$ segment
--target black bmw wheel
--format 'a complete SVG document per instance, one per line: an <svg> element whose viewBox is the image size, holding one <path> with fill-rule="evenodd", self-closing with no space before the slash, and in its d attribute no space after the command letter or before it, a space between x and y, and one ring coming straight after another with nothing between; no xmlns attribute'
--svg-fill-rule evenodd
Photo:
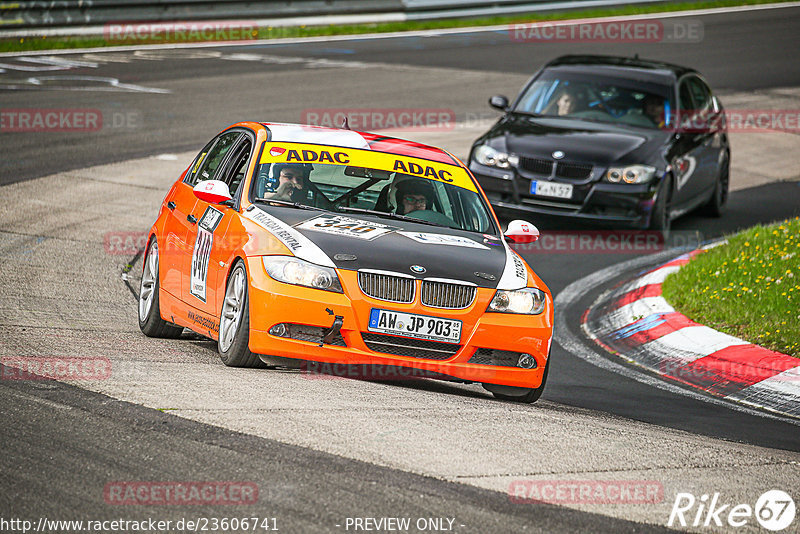
<svg viewBox="0 0 800 534"><path fill-rule="evenodd" d="M670 175L667 174L658 190L652 210L649 229L661 233L665 239L669 236L671 228L671 218L670 207L672 180Z"/></svg>
<svg viewBox="0 0 800 534"><path fill-rule="evenodd" d="M721 167L719 176L715 184L715 188L711 198L705 206L705 212L712 217L720 217L724 212L724 208L727 202L729 190L729 163L727 162Z"/></svg>

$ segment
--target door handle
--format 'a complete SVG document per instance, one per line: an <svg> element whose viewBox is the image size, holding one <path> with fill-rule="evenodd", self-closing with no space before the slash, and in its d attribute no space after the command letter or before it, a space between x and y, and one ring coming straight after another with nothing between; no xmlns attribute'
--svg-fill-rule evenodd
<svg viewBox="0 0 800 534"><path fill-rule="evenodd" d="M167 205L168 209L173 210L177 207L176 206L175 202L171 201L169 201Z"/></svg>
<svg viewBox="0 0 800 534"><path fill-rule="evenodd" d="M187 217L187 221L191 223L192 224L196 224L197 222L197 218L190 214Z"/></svg>

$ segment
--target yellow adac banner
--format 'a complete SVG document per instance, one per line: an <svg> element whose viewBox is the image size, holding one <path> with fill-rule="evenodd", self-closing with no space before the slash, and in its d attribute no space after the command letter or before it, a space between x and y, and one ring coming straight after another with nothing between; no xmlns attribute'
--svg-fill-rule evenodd
<svg viewBox="0 0 800 534"><path fill-rule="evenodd" d="M262 153L260 163L308 163L357 166L400 173L450 184L472 191L477 192L475 185L465 170L458 166L435 162L418 158L360 149L296 143L267 142Z"/></svg>

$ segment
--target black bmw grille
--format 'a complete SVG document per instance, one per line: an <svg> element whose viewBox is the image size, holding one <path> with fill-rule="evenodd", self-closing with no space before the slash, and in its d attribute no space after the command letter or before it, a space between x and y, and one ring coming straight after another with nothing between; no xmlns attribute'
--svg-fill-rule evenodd
<svg viewBox="0 0 800 534"><path fill-rule="evenodd" d="M558 177L570 179L584 179L590 176L593 168L591 164L572 163L564 162L558 162L556 169L556 174Z"/></svg>
<svg viewBox="0 0 800 534"><path fill-rule="evenodd" d="M424 340L412 339L389 335L379 334L367 332L362 332L362 336L367 347L371 350L377 352L409 357L437 360L445 360L451 358L461 349L461 345L455 344Z"/></svg>
<svg viewBox="0 0 800 534"><path fill-rule="evenodd" d="M524 169L531 172L539 174L550 175L552 171L553 161L545 159L524 157L519 157L519 165Z"/></svg>

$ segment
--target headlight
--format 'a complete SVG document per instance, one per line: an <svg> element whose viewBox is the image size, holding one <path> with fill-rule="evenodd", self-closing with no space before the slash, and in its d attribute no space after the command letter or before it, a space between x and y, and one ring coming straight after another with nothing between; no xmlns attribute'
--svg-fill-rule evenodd
<svg viewBox="0 0 800 534"><path fill-rule="evenodd" d="M277 256L263 256L263 263L267 274L274 279L281 282L341 293L343 292L339 279L334 269L313 264L295 257Z"/></svg>
<svg viewBox="0 0 800 534"><path fill-rule="evenodd" d="M474 157L477 162L483 165L496 167L506 169L517 165L520 159L516 156L501 152L487 145L482 145L476 149Z"/></svg>
<svg viewBox="0 0 800 534"><path fill-rule="evenodd" d="M655 174L656 169L654 167L642 165L632 165L624 167L613 167L609 168L606 174L606 181L613 183L618 183L622 182L630 184L649 182Z"/></svg>
<svg viewBox="0 0 800 534"><path fill-rule="evenodd" d="M519 290L512 291L506 290L498 290L486 311L493 312L537 315L544 310L546 300L546 296L544 292L535 288L526 288Z"/></svg>

